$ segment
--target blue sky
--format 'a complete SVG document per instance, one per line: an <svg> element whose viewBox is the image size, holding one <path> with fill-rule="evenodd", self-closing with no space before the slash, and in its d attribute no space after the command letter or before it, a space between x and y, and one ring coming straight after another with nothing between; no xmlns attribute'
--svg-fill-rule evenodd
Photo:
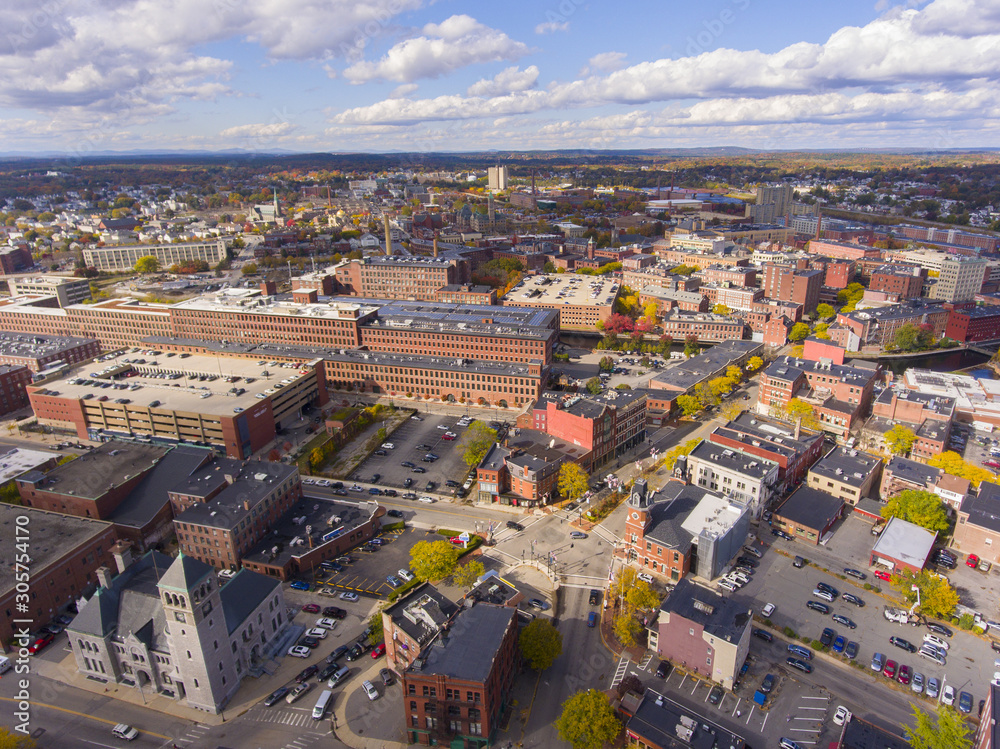
<svg viewBox="0 0 1000 749"><path fill-rule="evenodd" d="M0 11L0 151L69 151L241 148L252 151L363 151L740 146L763 149L905 147L938 148L999 146L1000 0L869 1L707 0L698 3L561 0L469 4L448 0L99 0L87 2L14 0Z"/></svg>

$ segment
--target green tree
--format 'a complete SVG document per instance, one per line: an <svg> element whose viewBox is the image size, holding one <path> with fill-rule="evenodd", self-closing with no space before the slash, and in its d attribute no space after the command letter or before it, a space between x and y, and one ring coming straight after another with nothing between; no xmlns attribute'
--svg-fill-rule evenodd
<svg viewBox="0 0 1000 749"><path fill-rule="evenodd" d="M486 572L483 563L477 560L472 560L463 565L457 567L452 574L452 580L455 585L460 588L471 588L478 579Z"/></svg>
<svg viewBox="0 0 1000 749"><path fill-rule="evenodd" d="M600 359L599 366L600 371L609 372L614 369L614 360L609 356L605 356Z"/></svg>
<svg viewBox="0 0 1000 749"><path fill-rule="evenodd" d="M702 406L698 399L693 396L687 395L682 395L677 397L675 402L681 409L684 416L694 416L702 410Z"/></svg>
<svg viewBox="0 0 1000 749"><path fill-rule="evenodd" d="M916 435L911 429L901 424L896 424L884 434L884 441L891 452L895 455L903 456L908 454L916 440Z"/></svg>
<svg viewBox="0 0 1000 749"><path fill-rule="evenodd" d="M371 614L369 618L369 641L373 644L380 642L383 638L383 623L381 607L380 609Z"/></svg>
<svg viewBox="0 0 1000 749"><path fill-rule="evenodd" d="M637 616L637 612L653 610L659 603L659 599L654 589L646 582L639 579L637 570L629 567L620 570L607 594L617 604L613 626L615 635L623 645L629 646L636 645L638 635L642 632L642 624Z"/></svg>
<svg viewBox="0 0 1000 749"><path fill-rule="evenodd" d="M575 694L562 704L562 712L555 724L560 737L575 749L601 749L604 745L613 743L622 730L622 725L616 716L607 696L602 692L592 689Z"/></svg>
<svg viewBox="0 0 1000 749"><path fill-rule="evenodd" d="M588 475L578 464L570 462L565 462L560 468L558 478L558 490L561 496L574 502L588 490Z"/></svg>
<svg viewBox="0 0 1000 749"><path fill-rule="evenodd" d="M893 341L897 349L905 352L925 350L929 348L933 345L934 338L932 330L925 326L921 325L919 326L912 323L906 323L897 330Z"/></svg>
<svg viewBox="0 0 1000 749"><path fill-rule="evenodd" d="M454 570L461 551L448 541L420 541L413 546L410 551L411 561L410 567L416 577L424 581L433 580L439 580L449 576Z"/></svg>
<svg viewBox="0 0 1000 749"><path fill-rule="evenodd" d="M835 308L831 305L824 303L820 303L816 309L816 315L821 319L828 319L833 318L836 314Z"/></svg>
<svg viewBox="0 0 1000 749"><path fill-rule="evenodd" d="M241 271L242 275L246 276L255 275L258 271L258 267L256 263L247 263L242 266Z"/></svg>
<svg viewBox="0 0 1000 749"><path fill-rule="evenodd" d="M135 264L134 269L137 273L144 274L155 273L159 271L160 267L159 260L153 255L140 257Z"/></svg>
<svg viewBox="0 0 1000 749"><path fill-rule="evenodd" d="M478 466L489 450L497 441L497 431L481 421L475 421L466 431L459 444L463 449L463 460L470 468Z"/></svg>
<svg viewBox="0 0 1000 749"><path fill-rule="evenodd" d="M939 496L929 491L919 490L904 490L889 498L881 510L881 516L885 519L896 517L932 531L942 533L948 530L950 524L946 505Z"/></svg>
<svg viewBox="0 0 1000 749"><path fill-rule="evenodd" d="M684 355L689 358L700 353L700 348L697 336L693 334L685 337Z"/></svg>
<svg viewBox="0 0 1000 749"><path fill-rule="evenodd" d="M808 324L800 322L794 324L791 329L788 336L789 340L795 342L805 339L810 333L810 328Z"/></svg>
<svg viewBox="0 0 1000 749"><path fill-rule="evenodd" d="M904 734L913 749L970 749L973 745L973 729L964 717L953 709L942 708L938 710L936 718L930 714L926 713L917 706L913 706L913 726L904 726Z"/></svg>
<svg viewBox="0 0 1000 749"><path fill-rule="evenodd" d="M598 377L595 377L588 379L585 385L586 389L589 393L593 395L597 395L601 392L603 387L599 378Z"/></svg>
<svg viewBox="0 0 1000 749"><path fill-rule="evenodd" d="M519 638L519 643L522 654L531 669L538 671L544 671L550 667L562 652L562 635L553 625L550 620L543 618L536 618L521 631Z"/></svg>

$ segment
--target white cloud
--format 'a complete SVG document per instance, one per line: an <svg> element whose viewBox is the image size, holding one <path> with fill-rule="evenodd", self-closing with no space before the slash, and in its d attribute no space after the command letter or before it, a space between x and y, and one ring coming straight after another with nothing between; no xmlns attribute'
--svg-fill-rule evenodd
<svg viewBox="0 0 1000 749"><path fill-rule="evenodd" d="M409 82L426 78L436 78L472 64L500 61L515 60L531 51L526 45L512 39L502 32L484 25L467 15L454 15L439 24L427 24L423 29L423 35L405 40L395 45L377 62L361 61L350 66L343 73L345 78L357 84L378 80Z"/></svg>
<svg viewBox="0 0 1000 749"><path fill-rule="evenodd" d="M581 71L581 75L587 75L591 73L603 72L607 73L616 71L625 67L625 63L626 53L612 51L598 54L590 58L588 62L588 66Z"/></svg>
<svg viewBox="0 0 1000 749"><path fill-rule="evenodd" d="M407 84L402 84L393 89L387 97L391 99L403 98L407 96L418 89L420 85L413 83L409 83Z"/></svg>
<svg viewBox="0 0 1000 749"><path fill-rule="evenodd" d="M289 134L295 127L289 122L275 122L273 123L259 123L236 126L224 129L218 134L224 138L245 138L250 137L255 138L272 137Z"/></svg>
<svg viewBox="0 0 1000 749"><path fill-rule="evenodd" d="M554 33L560 31L568 31L569 25L569 21L560 21L553 20L537 24L534 30L536 34L542 35Z"/></svg>
<svg viewBox="0 0 1000 749"><path fill-rule="evenodd" d="M537 66L530 66L522 71L516 65L503 70L491 79L483 79L471 85L467 90L468 96L495 96L508 93L527 90L534 87L539 76L540 72Z"/></svg>

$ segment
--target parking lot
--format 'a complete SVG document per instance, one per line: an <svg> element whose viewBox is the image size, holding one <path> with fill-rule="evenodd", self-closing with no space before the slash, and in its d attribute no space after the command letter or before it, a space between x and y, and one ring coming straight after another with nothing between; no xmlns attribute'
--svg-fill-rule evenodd
<svg viewBox="0 0 1000 749"><path fill-rule="evenodd" d="M466 429L457 425L458 417L426 414L407 420L386 441L394 447L380 449L385 455L373 454L363 461L351 475L350 479L419 495L429 493L452 495L456 487L446 486L449 479L461 486L470 471L462 458L463 448L457 447ZM424 460L428 454L437 455L436 460ZM450 440L445 437L448 432L456 435L456 439ZM404 467L403 462L412 464Z"/></svg>
<svg viewBox="0 0 1000 749"><path fill-rule="evenodd" d="M427 531L407 528L402 531L383 534L380 538L382 546L357 547L349 552L350 563L343 566L342 570L317 575L316 582L319 595L339 597L340 593L347 592L369 597L385 597L394 589L387 581L387 576L392 575L404 582L398 574L399 569L408 570L410 562L410 551L417 542L426 540L431 541L447 540L443 536Z"/></svg>

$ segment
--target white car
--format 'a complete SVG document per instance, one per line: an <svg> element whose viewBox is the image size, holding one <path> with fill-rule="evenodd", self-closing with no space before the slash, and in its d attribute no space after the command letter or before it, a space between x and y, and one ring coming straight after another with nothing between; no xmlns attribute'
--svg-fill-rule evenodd
<svg viewBox="0 0 1000 749"><path fill-rule="evenodd" d="M765 618L769 618L773 614L777 607L772 603L768 603L761 609L761 615Z"/></svg>
<svg viewBox="0 0 1000 749"><path fill-rule="evenodd" d="M653 579L651 575L647 573L639 573L636 578L647 583L652 583Z"/></svg>
<svg viewBox="0 0 1000 749"><path fill-rule="evenodd" d="M429 496L421 496L418 500L419 502L428 504L435 503L435 499Z"/></svg>
<svg viewBox="0 0 1000 749"><path fill-rule="evenodd" d="M372 682L365 680L362 685L363 689L370 701L377 700L380 696L378 691L372 683Z"/></svg>
<svg viewBox="0 0 1000 749"><path fill-rule="evenodd" d="M850 711L845 706L841 705L837 707L833 720L834 724L840 726L850 719L851 715Z"/></svg>
<svg viewBox="0 0 1000 749"><path fill-rule="evenodd" d="M450 431L446 431L444 436L447 437L454 438L458 437L456 433Z"/></svg>
<svg viewBox="0 0 1000 749"><path fill-rule="evenodd" d="M941 693L941 700L944 705L953 705L955 698L955 691L952 685L945 685Z"/></svg>
<svg viewBox="0 0 1000 749"><path fill-rule="evenodd" d="M718 584L719 587L734 593L738 588L736 584L729 580L723 578Z"/></svg>
<svg viewBox="0 0 1000 749"><path fill-rule="evenodd" d="M381 448L384 449L390 450L394 449L394 444L390 442L386 442L381 444Z"/></svg>
<svg viewBox="0 0 1000 749"><path fill-rule="evenodd" d="M334 619L329 617L323 617L316 620L315 627L319 628L323 628L327 630L331 630L335 628L338 622Z"/></svg>
<svg viewBox="0 0 1000 749"><path fill-rule="evenodd" d="M397 570L397 576L405 581L410 581L414 579L414 575L410 571L403 569Z"/></svg>
<svg viewBox="0 0 1000 749"><path fill-rule="evenodd" d="M437 428L441 430L447 431L449 428L448 426L443 424L439 424L438 426L437 424Z"/></svg>
<svg viewBox="0 0 1000 749"><path fill-rule="evenodd" d="M287 655L300 658L307 658L311 656L311 649L305 646L296 645L292 647L287 651Z"/></svg>
<svg viewBox="0 0 1000 749"><path fill-rule="evenodd" d="M925 634L923 638L923 642L936 646L938 649L946 651L949 649L949 643L943 639L932 634Z"/></svg>
<svg viewBox="0 0 1000 749"><path fill-rule="evenodd" d="M329 630L323 627L315 627L308 630L305 634L306 636L311 637L318 639L325 639L329 631Z"/></svg>

